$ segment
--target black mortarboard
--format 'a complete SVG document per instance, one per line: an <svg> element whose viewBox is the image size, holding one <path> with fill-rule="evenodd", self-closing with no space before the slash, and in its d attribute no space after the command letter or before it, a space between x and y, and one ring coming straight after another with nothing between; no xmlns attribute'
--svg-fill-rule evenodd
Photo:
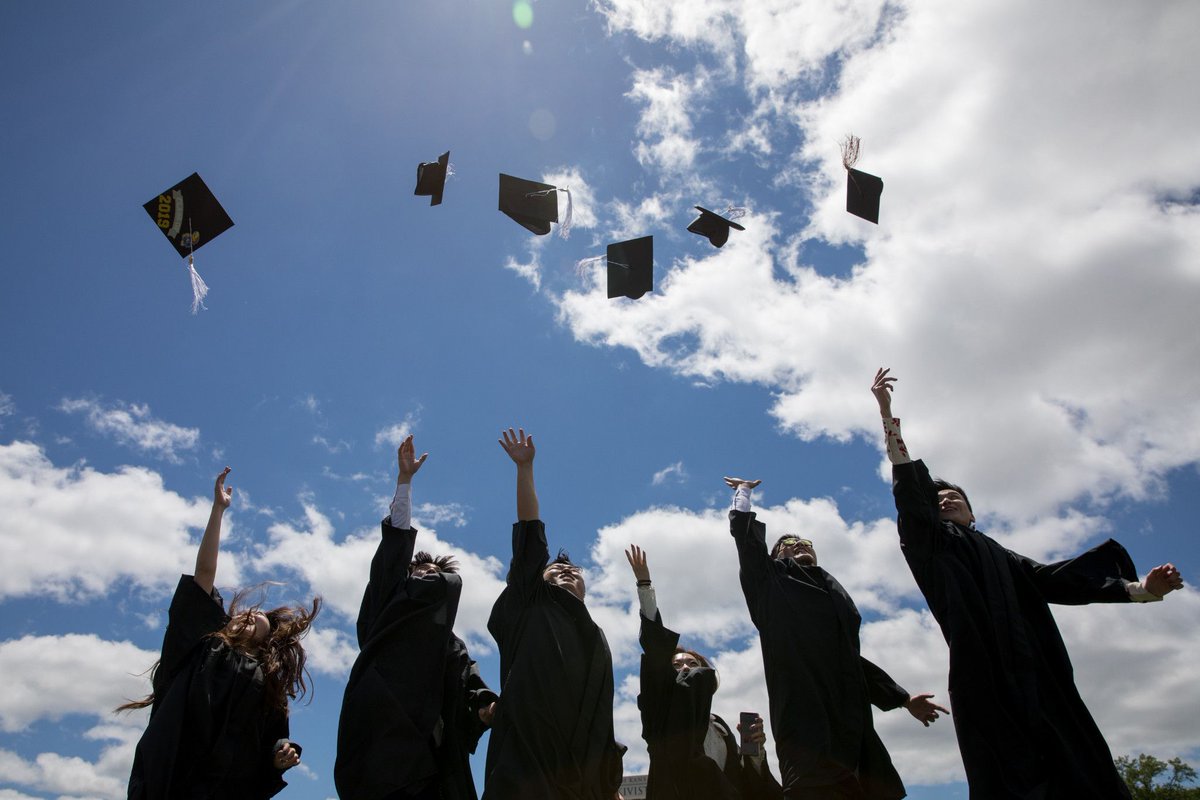
<svg viewBox="0 0 1200 800"><path fill-rule="evenodd" d="M558 207L557 188L551 185L518 178L503 173L499 174L499 210L524 227L537 235L544 235L550 232L552 223L558 222Z"/></svg>
<svg viewBox="0 0 1200 800"><path fill-rule="evenodd" d="M858 137L851 134L841 143L842 163L848 174L846 210L850 213L878 225L880 198L883 188L883 181L879 177L854 169L860 154L861 141Z"/></svg>
<svg viewBox="0 0 1200 800"><path fill-rule="evenodd" d="M436 162L420 162L417 169L417 184L413 194L419 196L431 196L430 206L441 204L450 152L448 151L439 157Z"/></svg>
<svg viewBox="0 0 1200 800"><path fill-rule="evenodd" d="M878 224L881 194L883 190L883 182L881 178L850 167L848 171L848 177L846 203L846 210L852 214L873 223Z"/></svg>
<svg viewBox="0 0 1200 800"><path fill-rule="evenodd" d="M181 256L187 256L232 226L233 222L197 173L193 174L143 205L146 210Z"/></svg>
<svg viewBox="0 0 1200 800"><path fill-rule="evenodd" d="M607 269L608 299L624 296L636 300L653 289L653 236L647 236L639 238L607 245Z"/></svg>
<svg viewBox="0 0 1200 800"><path fill-rule="evenodd" d="M731 227L740 231L746 230L743 226L714 212L699 206L694 206L701 214L688 226L687 231L707 237L713 246L720 248L727 242Z"/></svg>

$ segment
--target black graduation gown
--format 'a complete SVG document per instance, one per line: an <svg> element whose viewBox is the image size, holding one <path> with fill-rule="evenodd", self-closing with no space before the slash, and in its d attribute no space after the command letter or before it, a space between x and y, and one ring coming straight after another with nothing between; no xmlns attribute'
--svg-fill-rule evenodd
<svg viewBox="0 0 1200 800"><path fill-rule="evenodd" d="M881 669L860 655L859 631L861 618L849 596L835 578L820 567L799 565L794 559L771 559L765 541L766 528L752 512L730 511L731 532L737 545L740 564L740 581L752 620L760 633L771 718L784 789L787 796L822 797L818 788L856 780L869 800L892 800L905 796L905 788L874 728L870 704L887 711L901 706L910 696Z"/></svg>
<svg viewBox="0 0 1200 800"><path fill-rule="evenodd" d="M604 634L591 618L585 604L568 591L542 580L549 559L543 523L536 520L516 523L513 528L513 556L505 587L493 607L487 627L499 645L501 675L501 694L492 726L486 762L483 800L611 800L622 781L621 758L625 748L615 741L613 726L613 679L611 655Z"/></svg>
<svg viewBox="0 0 1200 800"><path fill-rule="evenodd" d="M1046 565L1007 550L978 531L940 520L937 491L923 462L918 461L893 467L894 491L902 552L949 646L949 690L956 732L973 800L1012 798L1047 800L1130 798L1129 792L1114 767L1110 751L1074 685L1072 666L1048 603L1129 602L1125 581L1138 579L1128 553L1112 539L1072 560Z"/></svg>
<svg viewBox="0 0 1200 800"><path fill-rule="evenodd" d="M647 743L650 761L646 796L648 800L780 800L783 792L764 762L761 776L748 759L738 755L738 744L727 724L711 713L711 703L717 684L715 670L701 667L683 676L671 664L680 635L662 625L661 614L652 621L641 616L640 640L643 651L640 674L640 693L637 700L642 722L642 735ZM704 753L704 741L714 717L720 722L727 749L725 764L718 764Z"/></svg>
<svg viewBox="0 0 1200 800"><path fill-rule="evenodd" d="M436 780L443 800L476 800L469 758L485 728L476 711L497 698L483 682L462 641L452 633L461 592L461 577L448 572L411 579L409 572L417 530L393 528L385 518L357 622L360 653L348 678L339 722L335 782L341 800L377 800L399 790L415 791ZM435 731L441 721L440 744L435 744Z"/></svg>
<svg viewBox="0 0 1200 800"><path fill-rule="evenodd" d="M259 800L273 796L287 785L273 763L275 743L289 736L287 713L263 707L264 676L257 660L208 635L222 629L229 621L219 592L206 593L190 575L182 575L172 600L160 658L152 678L154 698L149 723L137 746L128 789L129 800L198 800L204 798Z"/></svg>

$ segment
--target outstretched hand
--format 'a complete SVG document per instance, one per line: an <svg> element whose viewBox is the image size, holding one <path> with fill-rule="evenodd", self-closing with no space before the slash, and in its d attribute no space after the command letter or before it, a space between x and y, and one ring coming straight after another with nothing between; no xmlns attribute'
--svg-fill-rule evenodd
<svg viewBox="0 0 1200 800"><path fill-rule="evenodd" d="M637 581L640 582L644 581L649 582L651 578L645 551L638 546L631 544L630 549L626 550L625 554Z"/></svg>
<svg viewBox="0 0 1200 800"><path fill-rule="evenodd" d="M891 393L894 389L894 384L898 378L889 375L890 368L880 368L877 371L871 390L877 400L882 419L892 419L891 404Z"/></svg>
<svg viewBox="0 0 1200 800"><path fill-rule="evenodd" d="M412 433L403 440L397 452L398 468L398 483L410 483L413 477L425 462L429 453L423 453L419 459L414 459L415 451Z"/></svg>
<svg viewBox="0 0 1200 800"><path fill-rule="evenodd" d="M483 724L490 727L494 718L496 707L496 701L493 701L486 706L477 709L479 718Z"/></svg>
<svg viewBox="0 0 1200 800"><path fill-rule="evenodd" d="M1144 587L1156 596L1161 597L1172 591L1183 587L1183 580L1181 574L1173 564L1168 563L1154 568L1147 575L1143 583Z"/></svg>
<svg viewBox="0 0 1200 800"><path fill-rule="evenodd" d="M723 479L727 486L735 490L743 486L749 489L755 488L761 484L762 480L747 480L735 477L726 476Z"/></svg>
<svg viewBox="0 0 1200 800"><path fill-rule="evenodd" d="M225 488L225 480L227 476L231 471L230 467L226 466L222 472L216 478L214 489L214 507L223 511L229 507L231 503L233 491L232 487Z"/></svg>
<svg viewBox="0 0 1200 800"><path fill-rule="evenodd" d="M516 465L532 464L536 451L531 433L527 436L522 427L515 432L511 427L507 431L503 431L499 443Z"/></svg>
<svg viewBox="0 0 1200 800"><path fill-rule="evenodd" d="M934 696L931 692L912 696L904 704L910 713L926 727L939 718L939 712L949 715L949 710L935 703L930 699Z"/></svg>

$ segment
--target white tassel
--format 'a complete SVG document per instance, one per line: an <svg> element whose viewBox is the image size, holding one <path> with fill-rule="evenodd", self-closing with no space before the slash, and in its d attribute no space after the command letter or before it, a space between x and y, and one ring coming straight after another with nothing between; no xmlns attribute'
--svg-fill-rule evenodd
<svg viewBox="0 0 1200 800"><path fill-rule="evenodd" d="M842 162L845 169L848 170L854 167L859 157L861 144L860 138L852 134L848 134L841 144Z"/></svg>
<svg viewBox="0 0 1200 800"><path fill-rule="evenodd" d="M192 313L194 315L202 308L206 309L203 302L209 290L207 286L201 277L195 269L193 257L189 253L188 265L191 281L193 294Z"/></svg>
<svg viewBox="0 0 1200 800"><path fill-rule="evenodd" d="M745 217L749 210L745 207L728 206L724 214L725 217L730 220L736 220Z"/></svg>
<svg viewBox="0 0 1200 800"><path fill-rule="evenodd" d="M576 275L581 279L586 278L589 272L601 263L607 260L607 256L596 256L586 258L576 261L575 266Z"/></svg>
<svg viewBox="0 0 1200 800"><path fill-rule="evenodd" d="M564 218L559 227L559 237L565 240L569 237L570 229L572 223L573 211L573 204L571 194L569 189L561 188L557 190L565 193L567 197L567 206Z"/></svg>

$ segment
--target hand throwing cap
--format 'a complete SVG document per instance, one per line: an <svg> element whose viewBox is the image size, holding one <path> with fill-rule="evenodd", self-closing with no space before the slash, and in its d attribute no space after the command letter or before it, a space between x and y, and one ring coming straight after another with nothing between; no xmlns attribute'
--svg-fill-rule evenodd
<svg viewBox="0 0 1200 800"><path fill-rule="evenodd" d="M193 174L144 204L145 209L180 255L185 257L235 224L197 173Z"/></svg>
<svg viewBox="0 0 1200 800"><path fill-rule="evenodd" d="M637 299L653 289L653 236L648 236L607 245L607 270L608 298L623 297Z"/></svg>
<svg viewBox="0 0 1200 800"><path fill-rule="evenodd" d="M701 214L688 226L687 231L707 237L713 246L720 248L727 242L731 228L741 231L746 230L743 226L714 212L699 206L694 206Z"/></svg>
<svg viewBox="0 0 1200 800"><path fill-rule="evenodd" d="M524 227L537 235L544 235L550 232L552 223L558 222L558 189L550 185L518 178L502 173L499 176L499 210Z"/></svg>
<svg viewBox="0 0 1200 800"><path fill-rule="evenodd" d="M419 196L431 196L430 206L441 205L447 171L447 166L450 153L448 151L439 157L436 162L420 162L417 168L417 184L413 194Z"/></svg>

